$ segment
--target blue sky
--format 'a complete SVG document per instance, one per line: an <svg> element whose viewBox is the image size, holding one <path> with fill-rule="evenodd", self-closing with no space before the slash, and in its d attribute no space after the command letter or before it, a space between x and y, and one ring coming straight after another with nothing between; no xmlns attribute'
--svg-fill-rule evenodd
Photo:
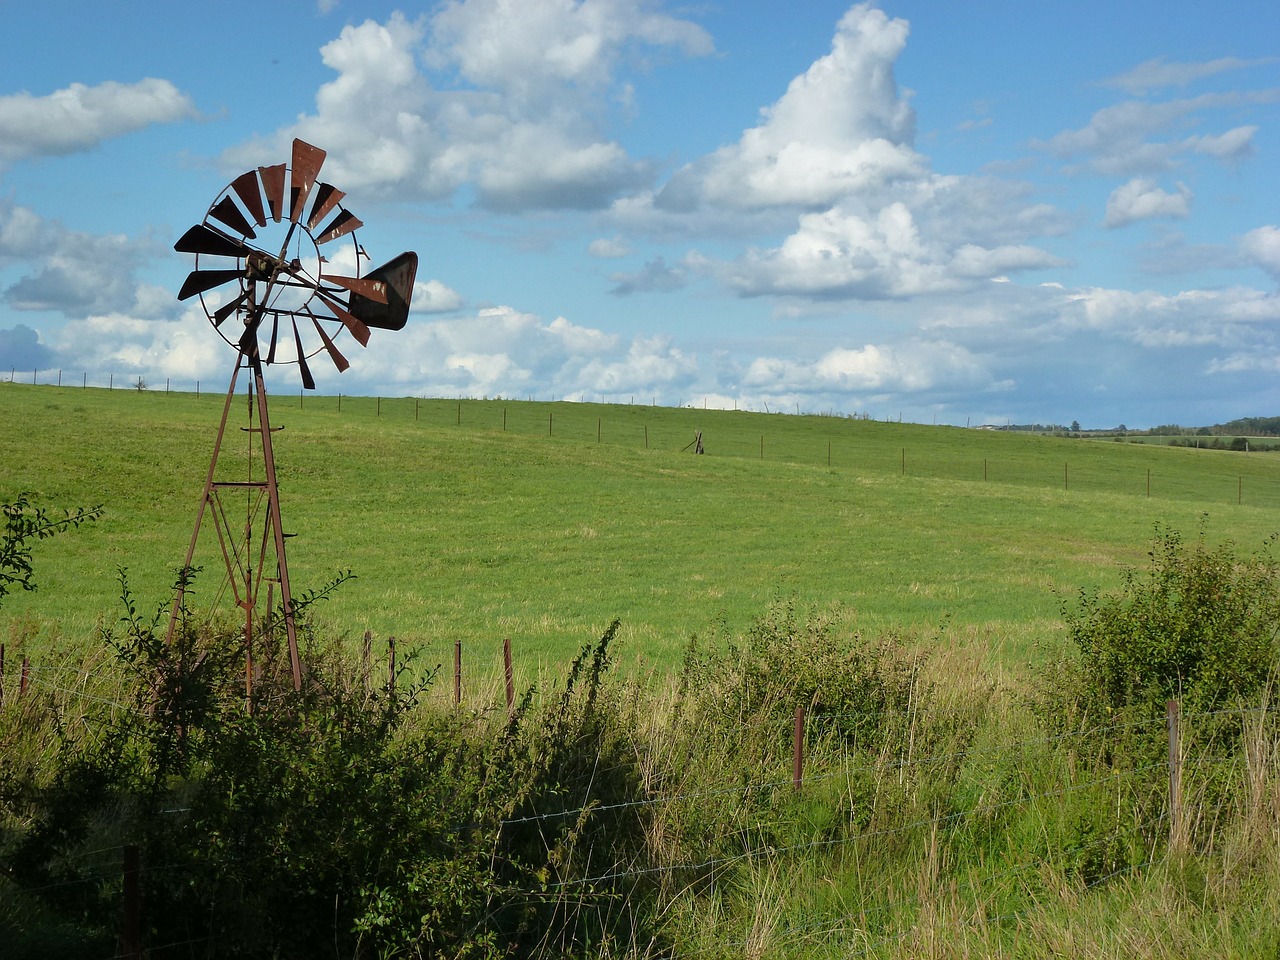
<svg viewBox="0 0 1280 960"><path fill-rule="evenodd" d="M938 423L1206 424L1280 412L1280 9L1273 3L880 3L695 3L466 0L415 6L378 3L0 3L0 29L10 41L0 67L0 371L19 379L204 384L226 383L234 357L195 302L175 299L192 262L171 247L240 172L288 160L296 136L328 151L321 178L346 191L345 205L365 221L358 238L376 264L410 248L421 257L412 316L403 332L375 331L367 347L341 343L351 369L311 363L322 393L575 399L830 412ZM271 389L298 390L296 367L272 369Z"/></svg>

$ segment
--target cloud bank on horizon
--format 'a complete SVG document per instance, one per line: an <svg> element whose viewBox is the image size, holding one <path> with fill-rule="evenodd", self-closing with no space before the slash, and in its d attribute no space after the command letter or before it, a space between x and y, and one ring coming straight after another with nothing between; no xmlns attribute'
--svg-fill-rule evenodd
<svg viewBox="0 0 1280 960"><path fill-rule="evenodd" d="M914 3L814 4L784 19L760 3L701 15L646 0L447 0L424 12L317 5L287 53L237 44L237 19L166 9L155 27L183 41L149 45L117 24L124 50L84 40L83 56L50 57L56 12L4 10L29 39L0 77L0 369L47 382L49 370L86 371L91 380L217 381L233 360L198 308L173 297L189 266L171 244L237 172L284 159L295 136L328 150L323 177L347 192L375 261L412 248L422 257L410 326L349 351L351 371L321 374L321 391L388 395L552 397L854 413L932 422L1211 423L1280 409L1280 220L1275 191L1280 67L1261 37L1280 35L1280 14L1261 4L1235 16L1189 6L1163 29L1100 38L1087 28L1050 30L1054 16L1089 22L1088 11L1045 4L1016 26ZM287 32L296 14L266 11L259 33ZM200 48L223 55L225 73L211 75Z"/></svg>

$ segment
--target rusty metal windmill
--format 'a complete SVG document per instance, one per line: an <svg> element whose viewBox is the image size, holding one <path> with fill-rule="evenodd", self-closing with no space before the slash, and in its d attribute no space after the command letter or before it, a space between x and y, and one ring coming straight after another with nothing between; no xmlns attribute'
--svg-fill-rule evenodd
<svg viewBox="0 0 1280 960"><path fill-rule="evenodd" d="M237 353L167 636L172 642L205 515L212 518L231 591L244 616L247 691L252 685L255 632L271 622L275 590L279 590L280 618L285 630L295 690L300 689L302 677L272 441L272 428L263 372L267 365L296 365L305 390L316 388L309 361L323 351L340 373L350 366L337 344L345 333L365 347L372 328L399 330L406 324L418 257L409 251L362 275L362 262L369 259L355 237L362 222L343 205L344 192L318 179L326 151L295 138L290 163L261 167L238 176L219 194L201 222L191 227L175 244L175 251L194 255L196 264L179 291L178 300L197 297L212 327ZM219 465L240 371L247 371L247 469L230 479Z"/></svg>

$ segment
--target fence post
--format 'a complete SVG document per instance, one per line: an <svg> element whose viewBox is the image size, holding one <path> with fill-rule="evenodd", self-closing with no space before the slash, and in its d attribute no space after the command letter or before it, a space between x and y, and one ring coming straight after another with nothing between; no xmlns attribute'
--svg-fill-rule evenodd
<svg viewBox="0 0 1280 960"><path fill-rule="evenodd" d="M396 659L395 636L388 636L388 693L390 697L394 698L395 693L396 675Z"/></svg>
<svg viewBox="0 0 1280 960"><path fill-rule="evenodd" d="M504 651L505 689L508 714L514 713L514 685L511 643L510 638L504 638L503 644Z"/></svg>
<svg viewBox="0 0 1280 960"><path fill-rule="evenodd" d="M552 412L548 412L548 435L551 436L552 434L552 419L553 415Z"/></svg>
<svg viewBox="0 0 1280 960"><path fill-rule="evenodd" d="M120 951L118 955L123 960L142 960L143 954L142 940L143 924L143 913L142 890L140 879L140 858L138 845L128 844L123 847L123 922L120 939Z"/></svg>
<svg viewBox="0 0 1280 960"><path fill-rule="evenodd" d="M366 630L363 637L362 660L362 675L365 692L367 697L370 689L371 673L371 647L372 635L370 630Z"/></svg>
<svg viewBox="0 0 1280 960"><path fill-rule="evenodd" d="M803 748L805 721L805 707L798 704L795 710L793 750L793 786L796 791L800 791L803 781L803 763L804 757Z"/></svg>
<svg viewBox="0 0 1280 960"><path fill-rule="evenodd" d="M1170 699L1167 703L1168 757L1169 769L1169 785L1170 849L1176 851L1180 851L1185 841L1182 802L1180 731L1180 710L1179 701Z"/></svg>
<svg viewBox="0 0 1280 960"><path fill-rule="evenodd" d="M460 705L461 701L462 679L461 681L462 669L462 641L455 641L454 658L454 697L455 705Z"/></svg>

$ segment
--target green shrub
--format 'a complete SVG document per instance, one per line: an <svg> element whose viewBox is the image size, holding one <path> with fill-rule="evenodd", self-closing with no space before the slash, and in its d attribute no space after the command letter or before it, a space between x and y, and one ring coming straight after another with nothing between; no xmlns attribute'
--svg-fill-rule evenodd
<svg viewBox="0 0 1280 960"><path fill-rule="evenodd" d="M106 636L116 653L117 703L85 722L85 730L49 741L42 764L5 772L0 784L0 902L1 939L19 934L3 904L14 896L65 942L101 944L118 928L120 903L119 849L125 843L141 849L149 956L306 957L547 956L653 936L644 877L643 791L622 710L604 683L615 625L576 661L559 693L526 698L520 709L497 726L484 714L426 705L431 675L413 684L403 660L394 689L375 689L337 653L314 645L306 651L307 681L299 694L282 659L255 680L252 709L246 709L238 635L195 630L184 616L173 643L135 612L126 589L124 629ZM113 849L114 866L88 854Z"/></svg>
<svg viewBox="0 0 1280 960"><path fill-rule="evenodd" d="M1110 595L1082 591L1077 607L1063 609L1069 635L1078 655L1055 672L1049 703L1097 724L1122 714L1130 719L1163 715L1166 700L1178 698L1187 710L1209 711L1236 704L1255 702L1277 676L1277 631L1280 627L1280 570L1266 548L1250 556L1239 556L1232 543L1211 547L1201 539L1189 545L1174 531L1157 531L1147 569L1126 571L1120 592Z"/></svg>

